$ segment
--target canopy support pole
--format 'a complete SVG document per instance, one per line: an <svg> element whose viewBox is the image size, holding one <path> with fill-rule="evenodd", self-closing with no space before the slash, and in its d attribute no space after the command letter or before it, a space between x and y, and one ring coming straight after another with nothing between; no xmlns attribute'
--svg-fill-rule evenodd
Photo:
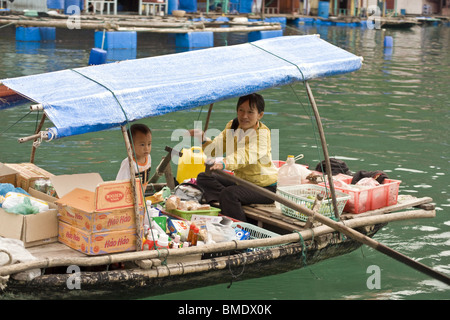
<svg viewBox="0 0 450 320"><path fill-rule="evenodd" d="M336 195L333 182L330 161L328 151L322 124L316 103L310 87L308 82L306 80L305 83L308 97L312 107L316 120L320 136L322 147L326 165L325 169L328 177L328 182L330 189L332 197L332 202L334 209L335 214L335 218L339 220L339 211L337 205Z"/></svg>
<svg viewBox="0 0 450 320"><path fill-rule="evenodd" d="M35 138L32 147L30 159L30 163L34 163L35 155L35 154L37 147L36 143L38 139L39 138ZM41 130L44 123L46 119L46 115L44 112L41 118L40 122L37 128L36 129L35 134L38 134Z"/></svg>
<svg viewBox="0 0 450 320"><path fill-rule="evenodd" d="M205 133L207 130L209 125L210 117L212 110L214 104L212 102L209 107L208 113L207 116L206 121L203 132Z"/></svg>
<svg viewBox="0 0 450 320"><path fill-rule="evenodd" d="M133 153L127 130L125 126L121 126L121 128L123 135L127 151L128 161L129 159L130 174L130 178L132 190L134 206L135 217L136 231L136 251L141 251L142 245L142 241L141 236L139 231L140 229L140 225L139 202L139 194L136 188L137 187L136 182L136 169L134 165L133 157Z"/></svg>

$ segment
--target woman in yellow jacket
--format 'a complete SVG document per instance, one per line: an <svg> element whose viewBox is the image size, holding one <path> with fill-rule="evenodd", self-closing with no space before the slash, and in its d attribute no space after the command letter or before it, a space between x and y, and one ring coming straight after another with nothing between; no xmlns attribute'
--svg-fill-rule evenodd
<svg viewBox="0 0 450 320"><path fill-rule="evenodd" d="M237 118L228 122L224 130L212 141L194 129L190 131L191 136L202 136L202 147L207 157L219 157L224 156L223 160L217 160L210 169L215 170L228 170L233 172L236 176L276 193L277 169L272 162L270 130L260 121L263 116L265 104L263 97L256 92L239 98L237 105ZM273 200L263 196L255 191L234 183L214 173L209 176L201 172L197 178L197 184L205 190L204 198L206 203L220 202L222 214L243 221L247 221L242 205L255 204L253 203L266 204L273 203Z"/></svg>

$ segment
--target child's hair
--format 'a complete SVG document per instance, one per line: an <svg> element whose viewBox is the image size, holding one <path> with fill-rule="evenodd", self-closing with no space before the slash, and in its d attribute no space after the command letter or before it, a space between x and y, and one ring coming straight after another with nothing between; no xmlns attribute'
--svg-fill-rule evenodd
<svg viewBox="0 0 450 320"><path fill-rule="evenodd" d="M139 132L140 132L146 135L146 134L150 133L151 135L152 133L150 129L147 125L143 124L133 124L128 131L128 135L130 140L131 141L134 136L135 138L136 133Z"/></svg>

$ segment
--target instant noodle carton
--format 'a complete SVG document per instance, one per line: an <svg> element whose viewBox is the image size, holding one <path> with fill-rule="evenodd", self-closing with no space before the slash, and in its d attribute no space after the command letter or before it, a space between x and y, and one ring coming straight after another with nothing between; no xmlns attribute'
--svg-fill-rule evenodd
<svg viewBox="0 0 450 320"><path fill-rule="evenodd" d="M116 209L102 210L97 210L95 199L95 193L83 189L77 188L60 199L56 201L58 208L58 216L59 220L67 223L74 227L78 228L84 231L93 233L100 232L118 230L131 229L136 228L135 210L131 199L131 207L120 205ZM144 207L139 207L139 216L140 225L143 225L144 216L145 212ZM111 205L106 206L111 208Z"/></svg>
<svg viewBox="0 0 450 320"><path fill-rule="evenodd" d="M136 251L136 240L138 236L142 238L143 236L143 228L138 229L139 235L136 231L136 229L132 229L109 231L95 233L83 231L60 220L59 223L59 233L58 240L71 248L88 255L97 255L122 252L131 251Z"/></svg>
<svg viewBox="0 0 450 320"><path fill-rule="evenodd" d="M59 226L58 241L76 250L89 255L94 255L136 250L136 237L143 238L143 226L145 209L143 205L144 199L139 179L136 179L136 187L138 194L138 203L139 225L136 226L134 203L134 197L130 180L104 182L95 174L85 174L81 175L69 175L51 180L58 194L62 196L54 202L58 207L58 214ZM76 187L72 186L81 186L84 188Z"/></svg>

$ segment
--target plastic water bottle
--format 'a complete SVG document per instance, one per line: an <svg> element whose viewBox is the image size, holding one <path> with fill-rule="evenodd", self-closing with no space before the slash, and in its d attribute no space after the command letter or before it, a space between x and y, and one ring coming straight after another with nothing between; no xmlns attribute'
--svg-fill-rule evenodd
<svg viewBox="0 0 450 320"><path fill-rule="evenodd" d="M150 225L149 218L156 217L160 216L159 215L159 211L155 208L152 205L152 204L151 200L146 200L146 207L147 209L144 215L144 225Z"/></svg>
<svg viewBox="0 0 450 320"><path fill-rule="evenodd" d="M282 187L283 186L298 185L306 182L306 177L312 172L305 167L301 165L295 163L294 155L289 155L287 158L286 163L279 169L278 174L278 180L277 185Z"/></svg>
<svg viewBox="0 0 450 320"><path fill-rule="evenodd" d="M168 248L169 246L168 235L166 234L161 234L158 239L156 243L157 248Z"/></svg>

